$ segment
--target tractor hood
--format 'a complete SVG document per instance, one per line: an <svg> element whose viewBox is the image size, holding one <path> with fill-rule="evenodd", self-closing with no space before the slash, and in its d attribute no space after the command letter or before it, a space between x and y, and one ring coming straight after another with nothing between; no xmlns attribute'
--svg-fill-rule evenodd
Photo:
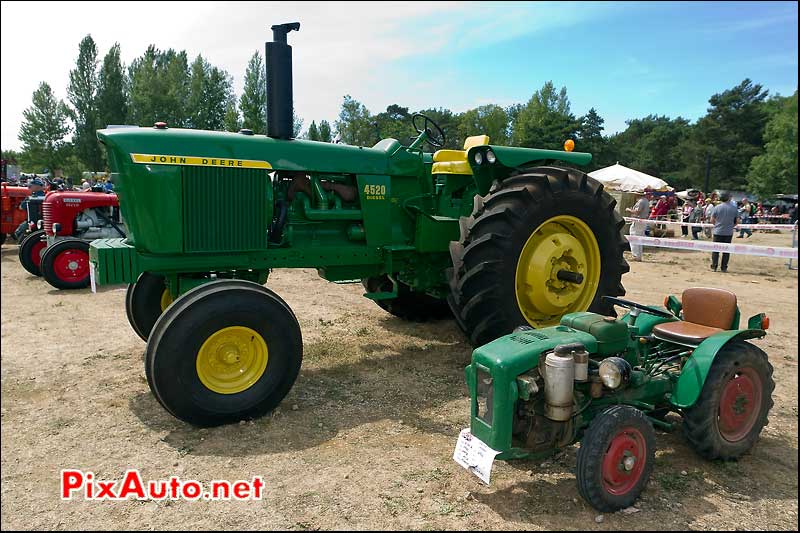
<svg viewBox="0 0 800 533"><path fill-rule="evenodd" d="M215 166L220 167L237 166L292 171L308 171L332 173L391 175L420 173L423 164L420 156L402 149L397 141L387 139L370 148L303 140L289 140L275 139L262 135L248 135L237 133L171 128L122 127L99 130L97 136L109 149L111 168L119 173L124 165L139 163L151 164Z"/></svg>

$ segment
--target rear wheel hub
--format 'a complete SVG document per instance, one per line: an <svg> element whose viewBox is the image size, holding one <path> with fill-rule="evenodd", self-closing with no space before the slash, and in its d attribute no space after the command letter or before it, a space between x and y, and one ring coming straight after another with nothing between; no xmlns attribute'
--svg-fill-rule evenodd
<svg viewBox="0 0 800 533"><path fill-rule="evenodd" d="M599 282L601 266L599 246L592 230L581 220L573 216L561 215L549 219L534 230L523 247L519 257L516 272L515 287L519 308L526 320L535 327L544 327L555 324L562 315L571 312L587 310L593 299Z"/></svg>

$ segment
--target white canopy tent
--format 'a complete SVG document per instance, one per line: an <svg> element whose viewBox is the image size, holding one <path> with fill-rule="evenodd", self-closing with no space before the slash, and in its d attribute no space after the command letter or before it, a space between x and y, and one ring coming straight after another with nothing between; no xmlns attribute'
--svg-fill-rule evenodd
<svg viewBox="0 0 800 533"><path fill-rule="evenodd" d="M597 180L603 184L606 189L624 192L633 192L640 193L648 189L655 191L669 191L674 190L664 180L624 166L616 163L617 164L589 173L589 176Z"/></svg>

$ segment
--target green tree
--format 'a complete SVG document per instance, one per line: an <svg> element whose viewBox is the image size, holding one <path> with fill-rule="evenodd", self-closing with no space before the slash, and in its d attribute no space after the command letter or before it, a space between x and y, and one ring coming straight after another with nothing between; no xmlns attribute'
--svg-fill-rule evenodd
<svg viewBox="0 0 800 533"><path fill-rule="evenodd" d="M315 141L319 141L320 139L318 129L316 124L313 120L311 124L309 127L307 134L307 138L310 140Z"/></svg>
<svg viewBox="0 0 800 533"><path fill-rule="evenodd" d="M587 152L593 155L592 161L586 171L591 171L606 166L606 146L607 142L601 133L604 129L604 119L598 114L594 108L591 108L586 115L580 117L580 125L577 133L578 139L578 143L576 143L576 149L581 152Z"/></svg>
<svg viewBox="0 0 800 533"><path fill-rule="evenodd" d="M188 108L189 126L196 129L213 130L225 130L225 118L227 103L232 97L232 81L229 75L223 70L210 64L199 54L191 66L191 75L189 87Z"/></svg>
<svg viewBox="0 0 800 533"><path fill-rule="evenodd" d="M162 101L164 106L163 111L164 121L176 127L185 127L189 125L189 111L188 107L190 79L189 74L188 57L186 51L176 52L170 49L163 54L159 70L164 72L163 76L166 92Z"/></svg>
<svg viewBox="0 0 800 533"><path fill-rule="evenodd" d="M151 126L154 122L163 121L172 126L183 127L189 124L188 102L190 81L188 67L188 60L185 51L178 53L171 49L163 53L150 44L143 56L135 59L129 68L130 78L130 121L141 126Z"/></svg>
<svg viewBox="0 0 800 533"><path fill-rule="evenodd" d="M89 168L96 170L104 168L103 154L96 136L99 114L97 96L97 87L98 83L97 72L97 48L91 36L88 35L81 40L75 69L71 70L69 74L70 82L67 90L68 98L74 109L73 116L75 124L73 143L76 156Z"/></svg>
<svg viewBox="0 0 800 533"><path fill-rule="evenodd" d="M331 133L331 129L330 125L327 120L321 120L319 127L319 140L323 142L331 142L332 138Z"/></svg>
<svg viewBox="0 0 800 533"><path fill-rule="evenodd" d="M461 150L463 146L464 139L459 136L460 115L452 112L451 110L443 108L432 108L419 111L422 114L426 115L436 123L443 131L446 137L445 145L441 148ZM419 121L418 125L423 125Z"/></svg>
<svg viewBox="0 0 800 533"><path fill-rule="evenodd" d="M24 120L21 125L18 139L22 142L24 155L30 166L39 169L48 169L52 172L61 166L66 154L66 149L69 145L65 139L71 129L68 122L70 113L65 103L55 98L49 85L42 81L37 89L33 94L32 105L23 112Z"/></svg>
<svg viewBox="0 0 800 533"><path fill-rule="evenodd" d="M680 117L673 119L663 116L649 115L641 119L633 119L626 121L628 128L608 141L600 166L606 166L617 161L624 165L646 173L669 181L672 186L696 186L685 175L682 159L685 144L691 133L689 121Z"/></svg>
<svg viewBox="0 0 800 533"><path fill-rule="evenodd" d="M372 121L378 125L374 126L376 138L394 138L404 144L408 144L410 138L414 137L415 133L410 121L411 115L408 108L396 104L392 104L387 107L385 111L374 116Z"/></svg>
<svg viewBox="0 0 800 533"><path fill-rule="evenodd" d="M338 133L341 137L342 142L349 145L362 146L371 146L375 136L370 113L364 105L353 99L349 94L344 97L338 121L335 124Z"/></svg>
<svg viewBox="0 0 800 533"><path fill-rule="evenodd" d="M533 147L558 150L563 149L563 144L566 139L575 137L580 125L571 112L566 87L556 90L552 82L548 80L540 90L535 92L526 105L520 109L515 121L512 136L513 143L518 146Z"/></svg>
<svg viewBox="0 0 800 533"><path fill-rule="evenodd" d="M293 133L292 138L299 138L301 131L302 131L303 119L293 112Z"/></svg>
<svg viewBox="0 0 800 533"><path fill-rule="evenodd" d="M266 134L266 77L265 68L260 54L257 50L249 61L245 74L243 92L241 96L239 105L243 120L243 127L253 130L256 134Z"/></svg>
<svg viewBox="0 0 800 533"><path fill-rule="evenodd" d="M509 117L507 111L499 105L490 104L469 110L461 114L459 124L459 140L462 140L469 136L485 134L489 136L491 143L505 145L509 143Z"/></svg>
<svg viewBox="0 0 800 533"><path fill-rule="evenodd" d="M104 128L111 124L126 124L128 111L128 104L127 83L124 68L121 60L119 43L115 43L105 56L99 73L97 94L98 126Z"/></svg>
<svg viewBox="0 0 800 533"><path fill-rule="evenodd" d="M242 124L236 102L236 98L231 94L229 99L226 104L224 122L224 127L226 131L233 132L237 132L242 128Z"/></svg>
<svg viewBox="0 0 800 533"><path fill-rule="evenodd" d="M748 188L758 196L764 198L774 194L784 193L789 194L798 192L798 94L796 90L794 95L784 100L779 108L774 111L765 128L765 152L761 155L754 157L751 162L747 176Z"/></svg>
<svg viewBox="0 0 800 533"><path fill-rule="evenodd" d="M768 116L765 102L768 92L759 84L755 84L748 78L735 87L714 95L709 100L711 106L705 116L700 119L692 130L690 138L683 144L684 164L688 177L699 184L705 179L706 155L710 156L711 166L710 189L716 188L740 190L746 187L746 176L752 159L763 152L763 135Z"/></svg>

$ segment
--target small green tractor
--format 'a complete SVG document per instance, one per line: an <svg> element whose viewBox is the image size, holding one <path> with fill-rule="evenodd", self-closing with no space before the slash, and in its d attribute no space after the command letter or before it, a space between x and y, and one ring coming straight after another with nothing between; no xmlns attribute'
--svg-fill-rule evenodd
<svg viewBox="0 0 800 533"><path fill-rule="evenodd" d="M483 457L506 459L546 457L578 441L576 476L580 494L598 511L611 512L631 506L648 482L655 460L654 426L669 430L674 425L664 418L671 411L681 414L684 433L691 447L705 459L736 459L754 446L772 408L773 369L764 352L746 340L765 336L770 320L762 313L748 319L747 329L739 329L740 315L735 295L723 289L695 288L685 290L681 300L669 295L663 307L647 306L617 298L606 298L609 302L631 310L621 320L589 312L567 313L557 326L534 330L524 326L475 350L465 375L471 397L471 423L458 442L469 441L469 450L482 450ZM453 457L487 482L492 464L466 458L476 453L463 451Z"/></svg>
<svg viewBox="0 0 800 533"><path fill-rule="evenodd" d="M151 390L164 407L175 416L196 425L222 424L262 415L277 406L293 385L302 361L302 339L297 319L287 304L264 284L273 268L316 268L321 277L335 283L363 283L366 297L393 315L415 321L453 317L476 347L512 331L519 323L539 327L557 324L563 314L590 310L610 315L614 308L601 297L625 295L620 277L629 269L622 252L629 246L621 233L624 223L604 187L579 170L553 164L586 165L592 154L571 152L572 140L565 142L565 151L496 146L484 134L467 138L463 150L423 151L424 145L443 147L446 134L428 117L418 114L412 118L418 135L407 147L391 137L367 147L292 139L292 69L287 34L300 26L294 23L273 26L274 41L266 43L267 85L267 135L174 129L158 122L153 128L125 127L100 130L97 137L105 146L128 232L127 238L95 240L90 246L91 278L98 284L129 283L125 309L134 331L147 342L145 369Z"/></svg>

